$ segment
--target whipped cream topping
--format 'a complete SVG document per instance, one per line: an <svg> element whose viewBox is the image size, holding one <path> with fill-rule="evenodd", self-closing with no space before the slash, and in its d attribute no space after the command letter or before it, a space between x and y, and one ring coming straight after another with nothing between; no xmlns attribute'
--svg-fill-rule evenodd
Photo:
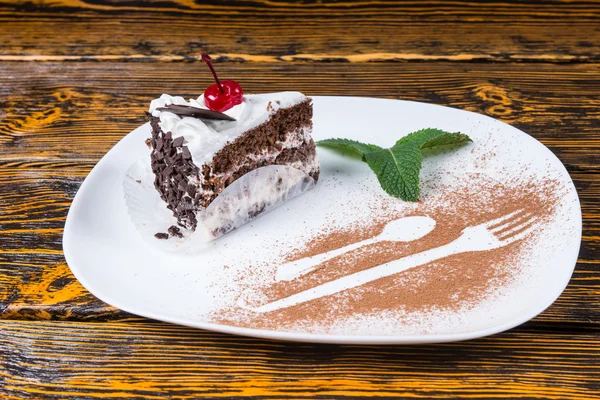
<svg viewBox="0 0 600 400"><path fill-rule="evenodd" d="M242 103L224 112L237 120L235 121L202 120L191 117L182 117L167 111L162 112L156 109L170 104L190 106L207 109L202 95L197 98L186 101L183 97L164 94L150 103L149 113L161 119L159 125L164 132L171 132L173 138L184 137L184 143L190 151L193 161L199 168L206 163L210 163L215 154L229 142L234 140L245 132L256 127L269 120L270 116L282 108L290 107L306 100L306 96L299 92L280 92L267 94L245 95Z"/></svg>

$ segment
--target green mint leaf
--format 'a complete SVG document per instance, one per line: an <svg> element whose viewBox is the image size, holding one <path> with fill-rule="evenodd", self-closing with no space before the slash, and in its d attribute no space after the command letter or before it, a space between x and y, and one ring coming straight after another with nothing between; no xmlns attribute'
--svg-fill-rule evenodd
<svg viewBox="0 0 600 400"><path fill-rule="evenodd" d="M346 139L326 139L317 142L317 145L335 150L344 152L348 152L352 154L360 157L364 160L365 154L374 151L378 151L383 149L375 145L362 143L357 141Z"/></svg>
<svg viewBox="0 0 600 400"><path fill-rule="evenodd" d="M378 146L347 139L328 139L317 142L318 145L349 153L360 157L366 162L376 175L380 184L384 191L393 196L406 201L418 201L420 190L419 186L423 155L422 150L443 146L460 144L473 141L466 135L458 132L453 133L433 128L429 128L414 132L400 139L390 149L384 149Z"/></svg>
<svg viewBox="0 0 600 400"><path fill-rule="evenodd" d="M458 132L452 133L445 132L439 136L431 139L424 143L420 148L423 149L429 149L442 146L455 145L469 142L473 142L468 135L464 134Z"/></svg>
<svg viewBox="0 0 600 400"><path fill-rule="evenodd" d="M384 191L393 196L406 201L418 201L419 193L419 177L422 161L422 156L421 151L413 146L400 146L396 148L384 149L376 152L366 153L365 158L366 162L376 175L381 186Z"/></svg>
<svg viewBox="0 0 600 400"><path fill-rule="evenodd" d="M434 128L427 128L412 133L397 141L393 148L407 145L416 147L420 149L431 148L441 146L458 144L473 141L466 135L458 132L452 133Z"/></svg>

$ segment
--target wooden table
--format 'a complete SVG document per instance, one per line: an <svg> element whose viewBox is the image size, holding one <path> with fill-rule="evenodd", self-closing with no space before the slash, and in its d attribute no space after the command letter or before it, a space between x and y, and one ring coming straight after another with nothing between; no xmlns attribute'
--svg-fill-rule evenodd
<svg viewBox="0 0 600 400"><path fill-rule="evenodd" d="M139 2L57 0L32 2L9 0L0 3L0 391L1 398L142 398L219 396L300 397L312 396L325 398L377 396L436 398L600 398L600 2L590 1L449 2L311 1L302 4L282 1L210 2L199 0ZM206 332L148 320L124 313L96 299L75 280L63 258L61 240L66 213L78 188L92 167L121 137L142 123L149 100L164 92L196 96L212 81L198 57L201 49L213 55L223 76L239 80L248 93L294 89L310 95L352 95L407 99L456 107L492 116L527 131L551 149L567 167L580 195L584 221L581 253L573 278L562 296L543 314L514 330L483 339L443 345L378 347L298 344L266 341Z"/></svg>

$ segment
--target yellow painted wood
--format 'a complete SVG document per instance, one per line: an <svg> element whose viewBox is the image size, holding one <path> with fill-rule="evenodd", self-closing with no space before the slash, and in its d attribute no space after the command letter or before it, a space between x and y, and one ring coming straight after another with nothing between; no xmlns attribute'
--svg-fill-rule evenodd
<svg viewBox="0 0 600 400"><path fill-rule="evenodd" d="M600 371L596 362L600 356L600 339L597 335L574 334L537 334L518 331L463 343L415 346L348 346L297 344L260 340L217 334L161 323L89 323L0 321L0 398L38 397L73 398L126 398L137 397L146 399L248 396L268 396L292 398L319 396L328 398L376 396L414 398L475 398L498 399L516 398L575 399L599 399L600 395L596 390L600 382Z"/></svg>

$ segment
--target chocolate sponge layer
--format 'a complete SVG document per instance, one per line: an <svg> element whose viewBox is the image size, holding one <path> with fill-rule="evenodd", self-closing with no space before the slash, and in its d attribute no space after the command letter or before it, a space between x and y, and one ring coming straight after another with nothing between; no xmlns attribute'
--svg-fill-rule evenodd
<svg viewBox="0 0 600 400"><path fill-rule="evenodd" d="M284 149L283 144L291 133L303 135L312 130L312 100L308 100L288 108L282 108L276 111L268 121L248 131L223 147L213 158L210 163L204 164L201 170L193 163L189 149L185 145L182 137L173 139L170 132L162 132L159 125L159 118L148 115L152 126L151 149L151 159L152 169L155 175L155 186L162 198L178 220L179 224L189 229L195 229L197 225L196 212L200 209L207 206L231 183L248 172L263 166L274 165L313 165L316 154L315 142L311 139L301 142L300 146ZM316 167L307 172L317 181L320 170ZM258 156L265 154L272 155L266 158Z"/></svg>

